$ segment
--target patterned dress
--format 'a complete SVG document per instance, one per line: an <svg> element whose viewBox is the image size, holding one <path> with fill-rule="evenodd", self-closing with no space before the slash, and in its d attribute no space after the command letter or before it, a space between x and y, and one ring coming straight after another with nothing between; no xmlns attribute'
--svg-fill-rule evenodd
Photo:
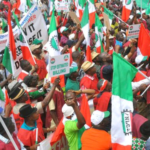
<svg viewBox="0 0 150 150"><path fill-rule="evenodd" d="M145 150L145 147L146 141L143 140L139 138L133 138L132 141L132 150Z"/></svg>

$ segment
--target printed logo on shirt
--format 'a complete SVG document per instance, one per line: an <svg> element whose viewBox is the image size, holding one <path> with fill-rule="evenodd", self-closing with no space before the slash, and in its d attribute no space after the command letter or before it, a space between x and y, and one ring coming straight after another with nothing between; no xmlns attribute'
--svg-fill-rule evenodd
<svg viewBox="0 0 150 150"><path fill-rule="evenodd" d="M68 55L65 55L64 58L65 61L68 61L69 57L68 59Z"/></svg>
<svg viewBox="0 0 150 150"><path fill-rule="evenodd" d="M126 5L130 5L131 4L131 0L126 0L125 3Z"/></svg>
<svg viewBox="0 0 150 150"><path fill-rule="evenodd" d="M51 64L54 64L55 62L55 58L51 58L51 61L50 59Z"/></svg>
<svg viewBox="0 0 150 150"><path fill-rule="evenodd" d="M53 36L50 40L50 45L55 51L59 51L58 40L57 36Z"/></svg>

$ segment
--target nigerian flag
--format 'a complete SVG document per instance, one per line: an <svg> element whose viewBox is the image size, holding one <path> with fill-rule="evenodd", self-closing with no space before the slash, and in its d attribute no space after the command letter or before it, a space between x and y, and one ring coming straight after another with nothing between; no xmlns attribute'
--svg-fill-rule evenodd
<svg viewBox="0 0 150 150"><path fill-rule="evenodd" d="M142 6L142 9L147 9L148 8L149 0L135 0L137 5L137 6L141 8Z"/></svg>
<svg viewBox="0 0 150 150"><path fill-rule="evenodd" d="M133 101L133 95L131 83L136 74L138 70L132 65L123 58L116 53L114 51L113 56L113 74L112 93L112 116L111 131L111 135L113 150L131 150L132 142L132 123Z"/></svg>
<svg viewBox="0 0 150 150"><path fill-rule="evenodd" d="M60 55L59 46L58 39L58 35L56 26L55 13L53 8L53 10L51 20L49 30L49 36L48 47L49 55L52 56Z"/></svg>
<svg viewBox="0 0 150 150"><path fill-rule="evenodd" d="M102 40L103 36L103 32L102 28L103 26L99 19L98 15L96 13L95 18L95 36L96 42L95 46L98 54L99 53L104 52L104 50Z"/></svg>
<svg viewBox="0 0 150 150"><path fill-rule="evenodd" d="M4 34L5 32L5 27L7 26L7 22L2 18L2 30Z"/></svg>
<svg viewBox="0 0 150 150"><path fill-rule="evenodd" d="M103 9L104 7L104 12L109 18L110 26L112 23L112 19L114 18L114 14L108 9L102 5Z"/></svg>
<svg viewBox="0 0 150 150"><path fill-rule="evenodd" d="M5 102L4 94L0 86L0 114L2 114L4 110Z"/></svg>

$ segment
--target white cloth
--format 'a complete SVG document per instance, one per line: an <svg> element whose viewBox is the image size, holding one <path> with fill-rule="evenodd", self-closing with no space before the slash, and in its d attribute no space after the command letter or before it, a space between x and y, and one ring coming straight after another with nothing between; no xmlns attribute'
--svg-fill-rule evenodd
<svg viewBox="0 0 150 150"><path fill-rule="evenodd" d="M139 87L140 87L140 85L144 84L149 85L150 83L150 76L149 78L148 76L149 80L147 79L142 80L138 82L132 82L132 90L134 90Z"/></svg>

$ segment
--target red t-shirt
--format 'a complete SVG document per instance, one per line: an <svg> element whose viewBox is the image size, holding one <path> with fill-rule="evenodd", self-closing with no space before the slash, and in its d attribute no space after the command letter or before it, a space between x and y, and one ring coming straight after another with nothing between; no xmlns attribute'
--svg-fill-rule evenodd
<svg viewBox="0 0 150 150"><path fill-rule="evenodd" d="M9 143L4 143L4 142L0 140L0 150L15 150L14 146L13 145L10 141ZM21 146L17 138L16 134L12 133L14 134L12 136L19 150L21 150Z"/></svg>
<svg viewBox="0 0 150 150"><path fill-rule="evenodd" d="M5 6L6 4L10 10L12 7L10 2L8 1L4 1L2 2Z"/></svg>
<svg viewBox="0 0 150 150"><path fill-rule="evenodd" d="M98 81L99 81L96 74L95 73L93 77L92 77L88 75L86 75L81 79L80 86L81 89L92 89L96 91L96 93L99 93L97 86Z"/></svg>
<svg viewBox="0 0 150 150"><path fill-rule="evenodd" d="M46 64L44 58L40 59L35 58L36 64L37 62L38 68L37 73L39 77L39 80L43 80L46 76L47 75Z"/></svg>

